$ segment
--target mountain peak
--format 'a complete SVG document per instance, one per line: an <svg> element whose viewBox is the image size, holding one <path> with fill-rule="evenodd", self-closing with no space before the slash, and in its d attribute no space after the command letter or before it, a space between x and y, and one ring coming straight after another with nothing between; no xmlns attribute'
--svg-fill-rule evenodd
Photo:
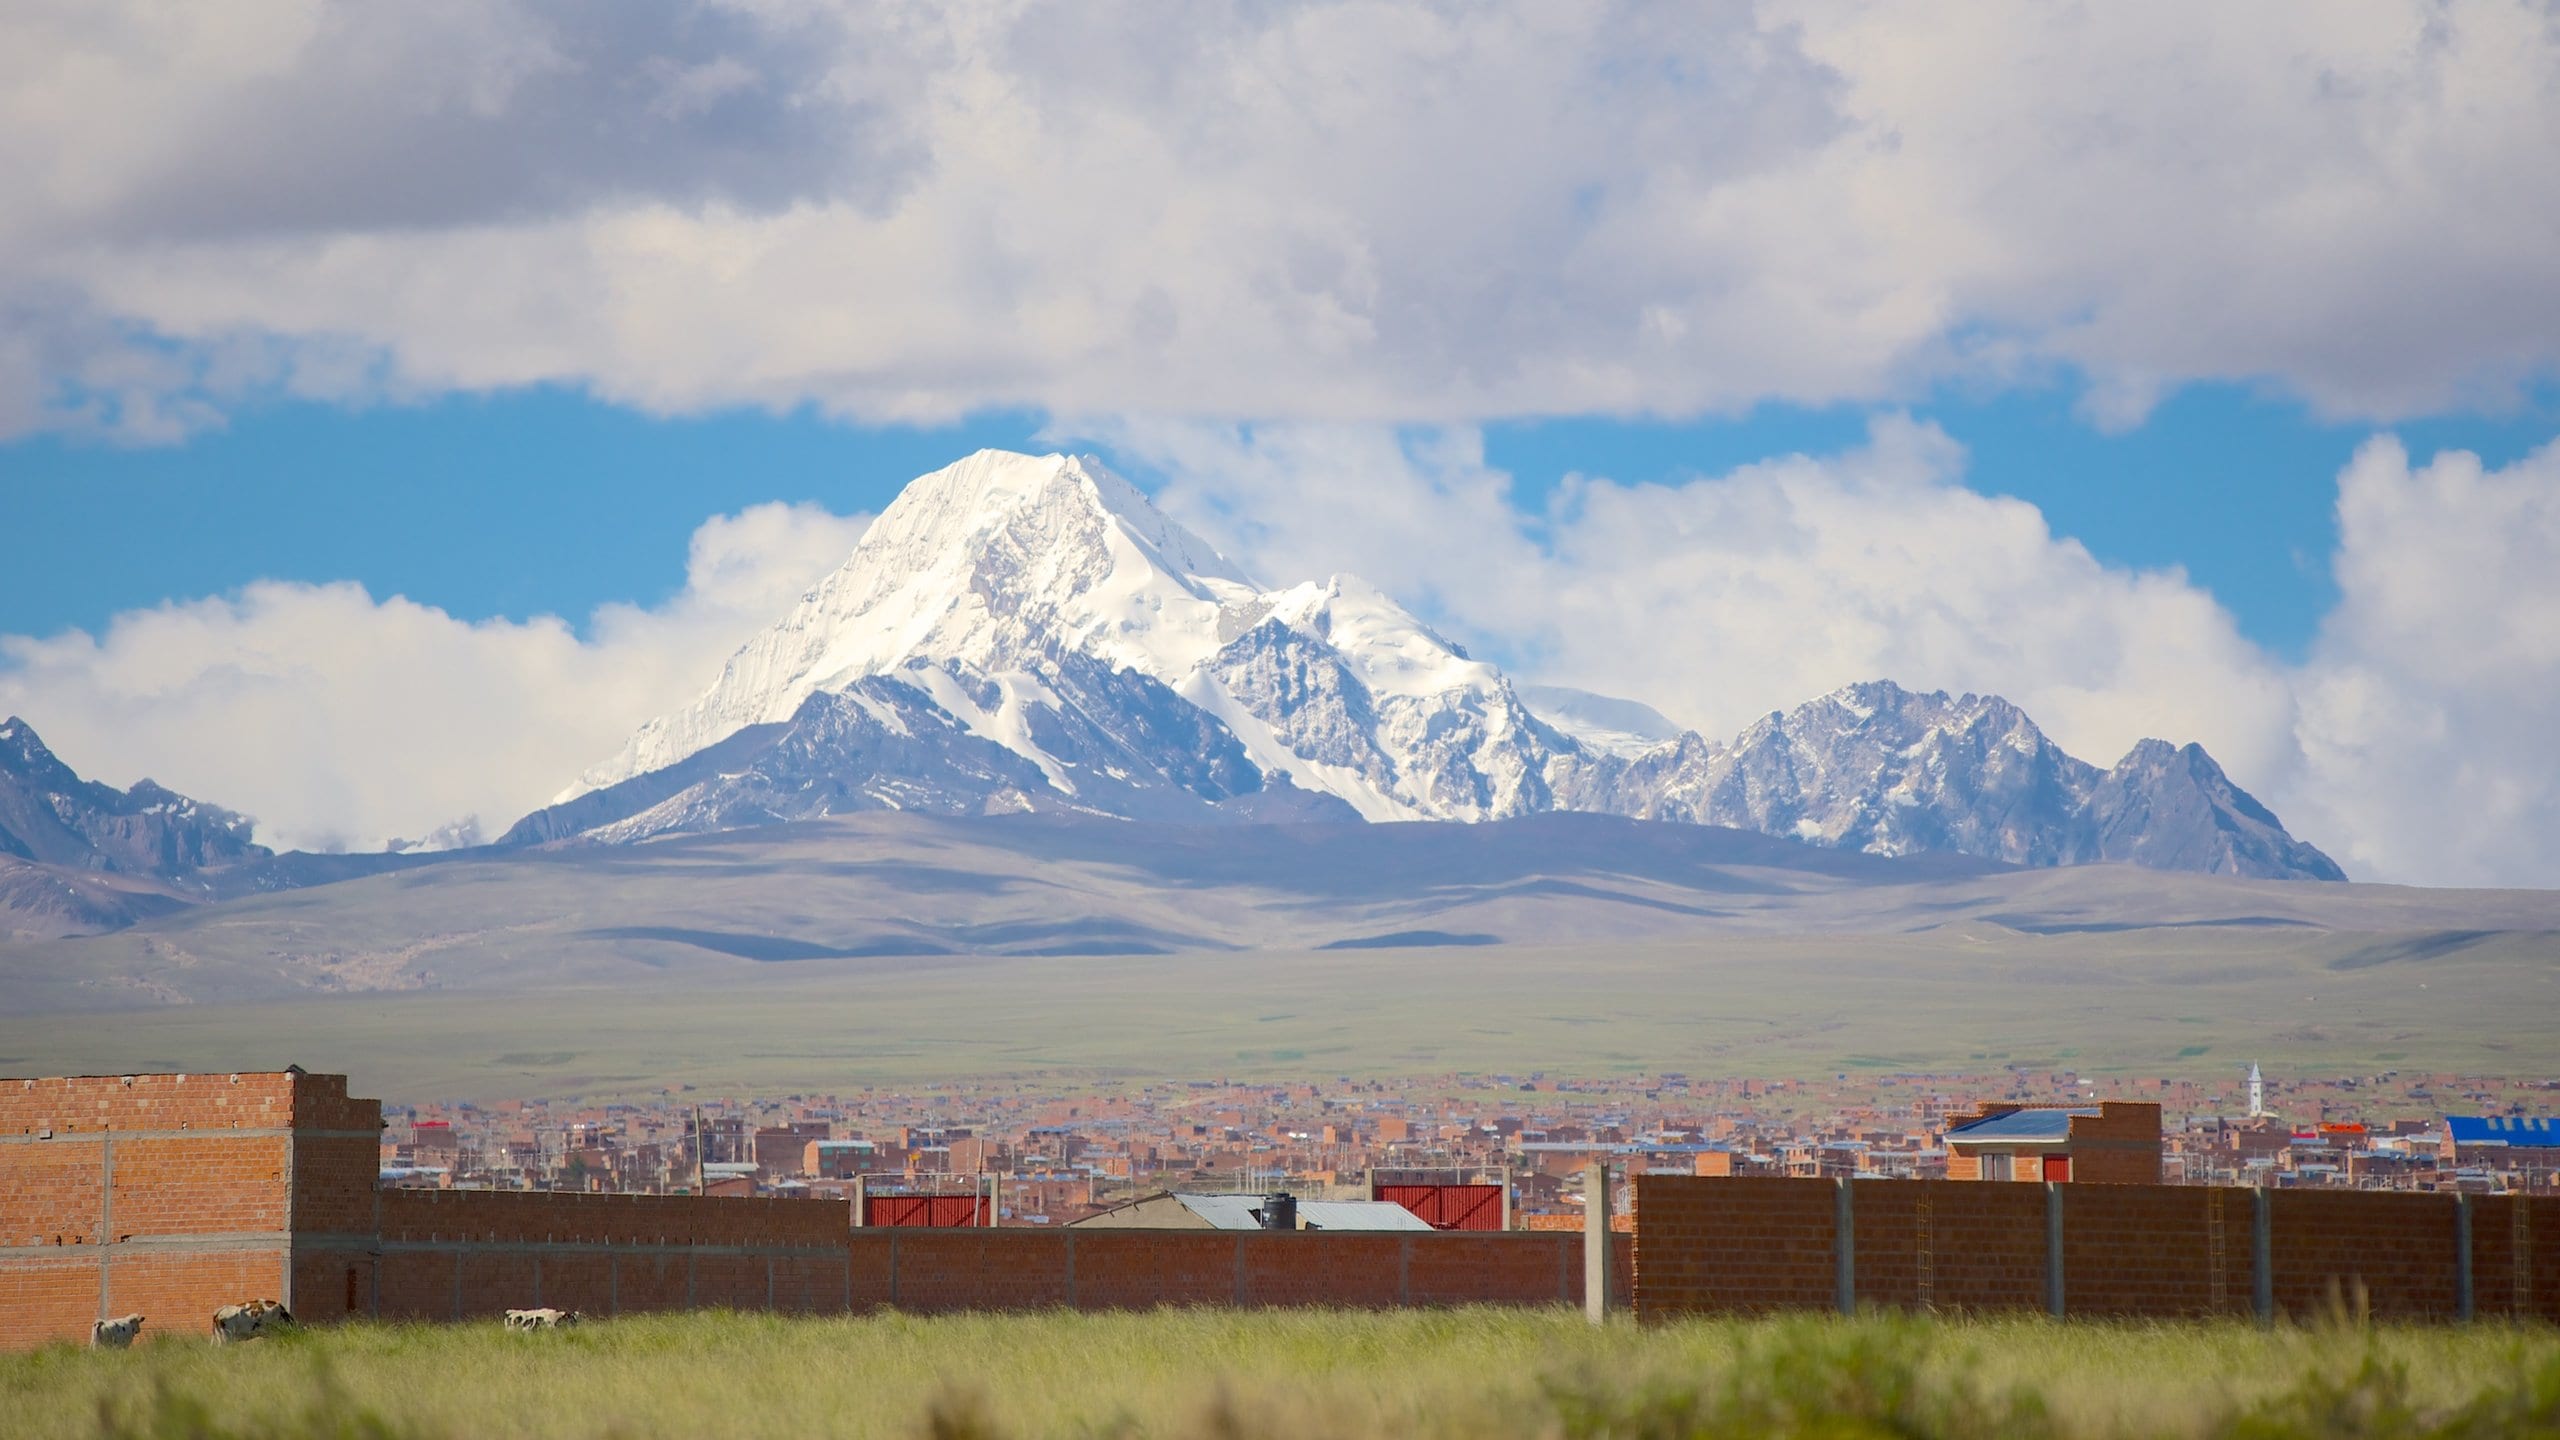
<svg viewBox="0 0 2560 1440"><path fill-rule="evenodd" d="M844 564L816 584L780 622L747 642L692 706L646 725L618 756L588 772L559 801L663 768L751 726L788 722L812 694L845 692L867 678L923 668L947 673L964 692L996 686L968 704L981 718L970 731L1030 757L1039 747L1020 731L1024 705L1037 704L1042 657L1073 652L1171 685L1219 648L1224 608L1255 593L1252 584L1224 556L1154 507L1142 493L1099 463L1061 454L1031 456L990 448L911 481L868 529Z"/></svg>
<svg viewBox="0 0 2560 1440"><path fill-rule="evenodd" d="M199 803L146 779L126 791L83 778L51 752L23 719L13 716L0 725L0 856L76 870L108 871L186 885L198 883L203 872L267 854L251 842L252 822L220 807Z"/></svg>

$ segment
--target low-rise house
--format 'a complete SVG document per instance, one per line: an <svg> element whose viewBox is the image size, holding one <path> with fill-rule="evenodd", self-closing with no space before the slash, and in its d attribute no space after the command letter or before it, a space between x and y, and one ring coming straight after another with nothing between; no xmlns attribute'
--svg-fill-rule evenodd
<svg viewBox="0 0 2560 1440"><path fill-rule="evenodd" d="M1944 1137L1948 1156L1945 1178L1952 1180L2031 1181L2158 1184L2162 1177L2161 1107L2157 1103L2107 1101L2095 1106L2035 1107L1993 1102L1972 1115L1951 1118Z"/></svg>

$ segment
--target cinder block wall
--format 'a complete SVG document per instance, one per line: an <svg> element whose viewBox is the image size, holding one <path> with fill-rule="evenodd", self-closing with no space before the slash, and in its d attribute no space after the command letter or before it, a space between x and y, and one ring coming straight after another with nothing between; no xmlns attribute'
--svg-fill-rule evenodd
<svg viewBox="0 0 2560 1440"><path fill-rule="evenodd" d="M2051 1310L2074 1316L2187 1316L2256 1314L2262 1293L2272 1316L2308 1317L2335 1303L2362 1304L2380 1318L2459 1319L2466 1272L2473 1316L2560 1318L2560 1198L2125 1185L1984 1185L1980 1183L1639 1176L1635 1303L1643 1316L1837 1308L1845 1296L1855 1305L1956 1311Z"/></svg>

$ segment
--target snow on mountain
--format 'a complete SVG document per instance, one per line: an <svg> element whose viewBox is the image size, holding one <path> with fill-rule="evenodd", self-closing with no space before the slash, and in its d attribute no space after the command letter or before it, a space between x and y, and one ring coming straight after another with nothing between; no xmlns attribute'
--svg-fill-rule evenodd
<svg viewBox="0 0 2560 1440"><path fill-rule="evenodd" d="M45 745L32 726L14 715L0 722L0 854L42 864L193 883L202 872L267 856L270 852L252 843L253 821L229 811L182 796L146 778L124 791L80 777Z"/></svg>
<svg viewBox="0 0 2560 1440"><path fill-rule="evenodd" d="M846 689L865 676L891 673L917 658L945 666L953 681L936 698L995 687L966 704L971 731L1039 762L1044 758L1024 731L1026 711L1049 702L1037 679L1039 656L1077 652L1163 680L1183 676L1217 647L1223 604L1250 599L1255 589L1222 556L1157 511L1136 489L1099 467L1059 454L1037 458L989 450L915 481L873 522L847 562L804 595L788 616L737 651L708 691L685 710L645 725L621 753L584 774L561 801L671 764L750 725L787 721L810 695Z"/></svg>
<svg viewBox="0 0 2560 1440"><path fill-rule="evenodd" d="M1514 688L1523 701L1552 726L1595 752L1632 758L1680 738L1682 728L1644 703L1562 686L1520 684Z"/></svg>
<svg viewBox="0 0 2560 1440"><path fill-rule="evenodd" d="M1647 707L1573 690L1524 690L1355 576L1265 590L1094 461L985 451L913 482L869 529L847 562L736 653L695 703L650 725L501 842L619 841L875 808L946 813L1057 808L1133 818L1492 820L1566 809L1726 826L1880 855L1949 851L2030 866L2111 860L2216 873L2337 878L2328 857L2297 841L2200 751L2148 742L2106 773L2065 753L2005 699L1856 684L1755 724L1728 746L1679 730Z"/></svg>

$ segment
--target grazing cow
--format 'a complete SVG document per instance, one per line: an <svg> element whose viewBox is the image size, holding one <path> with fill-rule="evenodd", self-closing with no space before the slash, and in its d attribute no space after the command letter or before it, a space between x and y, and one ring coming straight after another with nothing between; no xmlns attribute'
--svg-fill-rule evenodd
<svg viewBox="0 0 2560 1440"><path fill-rule="evenodd" d="M282 1303L269 1299L258 1299L242 1304L226 1305L215 1312L213 1318L213 1338L217 1345L255 1339L293 1324L293 1317Z"/></svg>
<svg viewBox="0 0 2560 1440"><path fill-rule="evenodd" d="M95 1348L129 1348L136 1338L146 1319L142 1314L136 1313L110 1320L98 1320L93 1326L92 1342Z"/></svg>
<svg viewBox="0 0 2560 1440"><path fill-rule="evenodd" d="M573 1328L581 1322L582 1317L579 1311L553 1308L511 1309L505 1312L505 1325L509 1330L524 1331Z"/></svg>

